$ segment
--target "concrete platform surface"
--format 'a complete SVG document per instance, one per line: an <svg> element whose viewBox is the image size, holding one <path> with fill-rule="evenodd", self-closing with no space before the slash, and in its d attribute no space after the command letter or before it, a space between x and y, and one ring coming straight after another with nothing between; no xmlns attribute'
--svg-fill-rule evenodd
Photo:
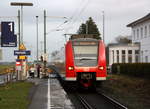
<svg viewBox="0 0 150 109"><path fill-rule="evenodd" d="M31 104L30 104L28 109L75 109L74 106L70 100L67 96L66 92L64 90L59 83L59 81L55 78L41 79L35 78L32 78L28 79L28 81L36 83L35 84L35 85L31 90L30 92Z"/></svg>

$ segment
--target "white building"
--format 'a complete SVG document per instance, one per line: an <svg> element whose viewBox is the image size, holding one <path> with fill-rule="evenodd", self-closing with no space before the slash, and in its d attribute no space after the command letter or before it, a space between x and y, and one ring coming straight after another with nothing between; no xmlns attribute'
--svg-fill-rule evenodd
<svg viewBox="0 0 150 109"><path fill-rule="evenodd" d="M131 27L132 29L132 43L138 42L140 45L140 62L150 62L150 12L149 14L131 23L127 25L127 27Z"/></svg>
<svg viewBox="0 0 150 109"><path fill-rule="evenodd" d="M115 43L117 44L110 44L108 45L109 53L108 52L109 56L109 63L110 67L113 63L132 63L139 62L139 44L121 44Z"/></svg>

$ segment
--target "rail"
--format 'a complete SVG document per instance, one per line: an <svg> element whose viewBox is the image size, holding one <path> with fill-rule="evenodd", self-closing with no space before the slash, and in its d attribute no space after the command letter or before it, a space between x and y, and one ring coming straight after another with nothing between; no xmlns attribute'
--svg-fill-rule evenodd
<svg viewBox="0 0 150 109"><path fill-rule="evenodd" d="M118 109L128 109L128 108L117 101L111 98L104 94L100 92L96 92L100 95L103 96L106 100L112 104Z"/></svg>
<svg viewBox="0 0 150 109"><path fill-rule="evenodd" d="M81 102L85 109L94 109L84 98L77 94L76 95L78 98L80 102Z"/></svg>

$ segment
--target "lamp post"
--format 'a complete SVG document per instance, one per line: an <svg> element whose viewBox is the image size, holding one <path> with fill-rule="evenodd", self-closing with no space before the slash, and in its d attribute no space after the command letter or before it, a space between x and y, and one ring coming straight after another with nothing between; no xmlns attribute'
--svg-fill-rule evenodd
<svg viewBox="0 0 150 109"><path fill-rule="evenodd" d="M23 6L33 6L33 4L31 3L15 2L11 2L10 5L13 6L20 6L21 8L21 14L20 16L20 11L18 11L18 25L19 39L19 51L20 49L20 44L23 44ZM21 58L21 63L22 63L21 67L21 71L16 72L19 74L17 74L18 76L18 80L24 80L26 77L27 76L26 71L26 61L23 61ZM21 27L20 25L21 23Z"/></svg>
<svg viewBox="0 0 150 109"><path fill-rule="evenodd" d="M45 57L44 62L44 73L46 76L46 10L44 10L44 59Z"/></svg>
<svg viewBox="0 0 150 109"><path fill-rule="evenodd" d="M11 2L10 5L13 6L20 6L21 8L21 20L20 18L21 24L21 30L20 28L21 32L21 36L20 34L21 37L21 41L20 39L21 43L23 43L23 6L33 6L33 3L29 3L21 2Z"/></svg>
<svg viewBox="0 0 150 109"><path fill-rule="evenodd" d="M36 27L37 31L37 62L38 60L38 56L39 58L38 53L38 16L36 16L36 23L37 27L36 25L37 29Z"/></svg>

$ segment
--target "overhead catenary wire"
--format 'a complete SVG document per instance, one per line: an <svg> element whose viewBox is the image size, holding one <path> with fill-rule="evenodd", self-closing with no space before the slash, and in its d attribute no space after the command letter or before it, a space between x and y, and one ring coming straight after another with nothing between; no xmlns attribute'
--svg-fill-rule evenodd
<svg viewBox="0 0 150 109"><path fill-rule="evenodd" d="M77 21L80 17L81 18L82 13L85 11L90 1L91 0L87 0L86 4L84 4L84 5L81 9L77 16L76 16L70 25L74 25Z"/></svg>
<svg viewBox="0 0 150 109"><path fill-rule="evenodd" d="M80 7L82 8L77 7L71 16L72 17L70 17L62 23L55 27L55 29L52 29L48 32L46 33L49 34L50 32L57 31L61 31L71 29L71 26L75 24L79 18L81 18L82 13L85 11L90 1L91 0L83 0L85 1L81 0L80 3L81 4ZM48 16L46 17L55 18L65 18L67 17L62 17L52 16ZM60 29L60 27L64 26L64 25L66 26Z"/></svg>
<svg viewBox="0 0 150 109"><path fill-rule="evenodd" d="M0 16L0 19L9 18L17 18L19 16Z"/></svg>
<svg viewBox="0 0 150 109"><path fill-rule="evenodd" d="M78 7L76 7L76 8L71 16L68 20L69 23L71 23L71 20L75 18L75 14L77 14L77 13L80 8ZM81 7L83 2L84 3L85 0L83 1L84 0L80 0L80 3L79 3Z"/></svg>

